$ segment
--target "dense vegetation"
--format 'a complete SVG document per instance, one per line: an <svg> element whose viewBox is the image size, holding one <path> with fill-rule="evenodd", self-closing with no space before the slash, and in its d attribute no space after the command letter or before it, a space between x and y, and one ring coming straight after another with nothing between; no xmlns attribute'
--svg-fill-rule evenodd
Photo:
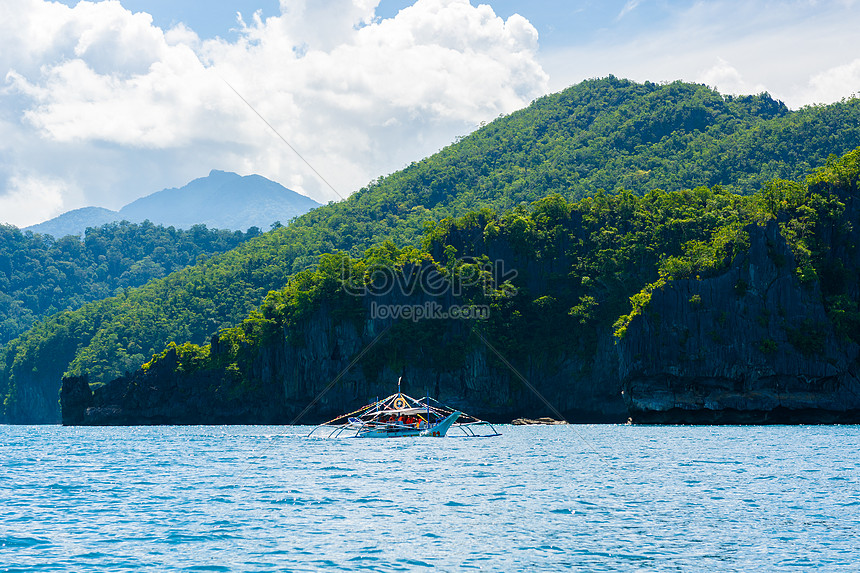
<svg viewBox="0 0 860 573"><path fill-rule="evenodd" d="M378 268L405 269L431 265L451 283L463 285L461 305L490 305L489 318L472 322L510 360L572 351L593 355L598 330L611 328L621 338L631 317L646 307L651 293L673 279L710 277L725 270L736 255L749 249L749 226L776 220L795 257L795 274L802 284L818 281L830 319L840 335L860 344L860 311L857 298L858 277L848 274L828 247L829 241L846 242L852 224L846 220L844 199L855 195L860 181L860 148L839 159L832 158L803 183L775 179L752 196L738 196L718 186L675 192L653 191L640 198L629 192L601 194L572 203L557 194L501 214L487 209L442 221L426 234L423 248L397 247L389 241L368 249L360 259L342 252L322 256L317 269L299 272L280 291L274 291L240 325L219 331L212 345L172 344L143 368L147 368L176 350L179 370L221 369L242 382L250 382L253 362L265 346L288 332L293 343L302 345L308 318L324 305L336 320L366 320L367 302L346 294L358 285L372 285ZM368 359L394 360L410 355L414 361L439 361L450 366L466 349L445 343L461 321L430 321L396 323L397 332L376 346ZM525 270L509 283L496 282L490 261L504 251L514 258L508 262ZM558 272L528 276L528 261L565 261ZM814 333L800 332L788 338L799 352L809 352ZM433 344L415 344L426 339Z"/></svg>
<svg viewBox="0 0 860 573"><path fill-rule="evenodd" d="M499 119L428 158L374 182L342 202L321 207L230 252L115 297L42 320L21 337L9 343L0 359L0 394L14 395L16 382L58 384L61 374L89 372L91 381L102 382L139 366L144 359L174 340L200 344L219 329L239 323L272 290L281 289L292 275L315 264L321 254L347 250L354 257L387 238L400 245L419 245L426 226L482 208L504 212L555 194L569 202L594 194L596 202L624 200L630 209L656 188L675 194L686 188L723 186L718 195L731 204L735 193L747 196L773 177L801 181L812 165L822 164L830 154L842 154L860 145L860 101L855 99L793 111L766 95L727 98L702 85L637 83L611 78L588 81L537 101L528 108ZM657 244L642 243L653 258L659 256ZM628 290L642 287L633 279L624 283ZM612 251L616 246L598 246L600 251ZM608 264L620 255L606 255Z"/></svg>
<svg viewBox="0 0 860 573"><path fill-rule="evenodd" d="M14 226L0 225L0 347L29 328L37 319L62 311L76 309L89 302L105 299L198 262L203 257L233 249L248 238L259 234L259 230L253 229L247 233L211 230L200 224L185 231L157 226L147 221L141 224L114 223L88 229L83 240L76 236L67 236L59 239L46 235L22 232Z"/></svg>

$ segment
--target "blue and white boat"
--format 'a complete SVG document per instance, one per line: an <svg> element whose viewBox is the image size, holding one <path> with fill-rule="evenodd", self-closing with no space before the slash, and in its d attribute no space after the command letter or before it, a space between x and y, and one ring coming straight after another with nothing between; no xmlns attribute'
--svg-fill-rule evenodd
<svg viewBox="0 0 860 573"><path fill-rule="evenodd" d="M447 407L428 397L416 399L400 392L398 382L398 392L387 397L369 404L352 413L345 414L314 428L309 435L329 438L340 437L369 438L424 437L445 437L451 429L458 435L469 437L488 437L500 435L490 423Z"/></svg>

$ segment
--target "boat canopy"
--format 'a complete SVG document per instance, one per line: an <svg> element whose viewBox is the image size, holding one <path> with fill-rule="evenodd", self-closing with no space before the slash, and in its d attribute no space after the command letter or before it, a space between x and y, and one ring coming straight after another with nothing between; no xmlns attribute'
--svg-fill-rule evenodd
<svg viewBox="0 0 860 573"><path fill-rule="evenodd" d="M418 408L412 407L414 408L393 409L389 410L380 410L379 413L389 415L414 415L423 414L427 412L427 408Z"/></svg>

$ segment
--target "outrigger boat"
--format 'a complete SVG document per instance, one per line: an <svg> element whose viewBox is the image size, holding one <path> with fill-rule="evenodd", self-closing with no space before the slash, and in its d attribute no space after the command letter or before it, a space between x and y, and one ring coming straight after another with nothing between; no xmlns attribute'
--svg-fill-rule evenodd
<svg viewBox="0 0 860 573"><path fill-rule="evenodd" d="M387 397L369 404L351 413L342 415L314 428L308 435L328 438L341 437L367 438L422 437L445 437L449 430L456 430L466 437L489 437L501 435L490 423L447 407L432 398L427 397L416 399L400 392L400 384L398 381L398 392Z"/></svg>

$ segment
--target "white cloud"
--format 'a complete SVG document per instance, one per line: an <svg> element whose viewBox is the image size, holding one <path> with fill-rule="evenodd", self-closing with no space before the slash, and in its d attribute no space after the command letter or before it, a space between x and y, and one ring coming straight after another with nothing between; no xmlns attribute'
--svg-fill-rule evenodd
<svg viewBox="0 0 860 573"><path fill-rule="evenodd" d="M723 94L730 94L734 95L743 94L758 94L766 91L766 87L762 84L754 84L748 83L737 69L721 58L720 58L717 64L705 71L695 78L697 82L703 83L709 86L714 87Z"/></svg>
<svg viewBox="0 0 860 573"><path fill-rule="evenodd" d="M626 15L636 9L640 3L640 0L628 0L617 17L618 20L622 19Z"/></svg>
<svg viewBox="0 0 860 573"><path fill-rule="evenodd" d="M35 175L14 175L8 179L7 193L0 195L0 223L13 224L20 227L32 225L53 217L64 211L64 198L71 190L63 180Z"/></svg>
<svg viewBox="0 0 860 573"><path fill-rule="evenodd" d="M112 0L95 3L81 0L73 9L58 3L41 0L4 0L4 12L0 21L0 36L3 48L0 52L0 64L5 68L14 68L25 74L36 72L43 65L52 65L62 59L81 58L98 73L114 73L129 74L145 72L148 67L162 57L166 47L161 30L152 26L152 18L146 13L133 14L124 9L117 0Z"/></svg>
<svg viewBox="0 0 860 573"><path fill-rule="evenodd" d="M89 191L85 201L113 196L111 209L157 188L142 188L164 179L162 186L182 185L186 180L169 179L182 172L189 179L213 168L260 173L324 201L336 198L222 81L222 76L345 196L373 178L430 153L484 121L519 108L546 91L547 77L536 60L537 32L519 15L503 21L487 5L473 6L466 0L420 0L391 19L379 20L373 15L379 0L281 0L281 16L263 19L257 14L248 22L239 21L238 41L201 40L184 25L165 31L153 26L149 15L129 13L117 1L81 2L72 8L40 0L3 0L13 4L9 17L0 19L0 71L8 84L0 94L0 109L29 143L13 154L0 145L0 173L23 169L38 162L34 151L41 143L57 154L48 175ZM96 162L112 160L116 168L131 171L105 177L105 164L88 169L76 162L85 148ZM120 198L106 186L119 184L124 192ZM1 165L14 154L15 165ZM7 196L14 184L7 178Z"/></svg>
<svg viewBox="0 0 860 573"><path fill-rule="evenodd" d="M856 59L847 64L833 67L815 75L809 80L808 90L804 97L809 103L832 103L845 97L854 96L860 96L860 59Z"/></svg>

